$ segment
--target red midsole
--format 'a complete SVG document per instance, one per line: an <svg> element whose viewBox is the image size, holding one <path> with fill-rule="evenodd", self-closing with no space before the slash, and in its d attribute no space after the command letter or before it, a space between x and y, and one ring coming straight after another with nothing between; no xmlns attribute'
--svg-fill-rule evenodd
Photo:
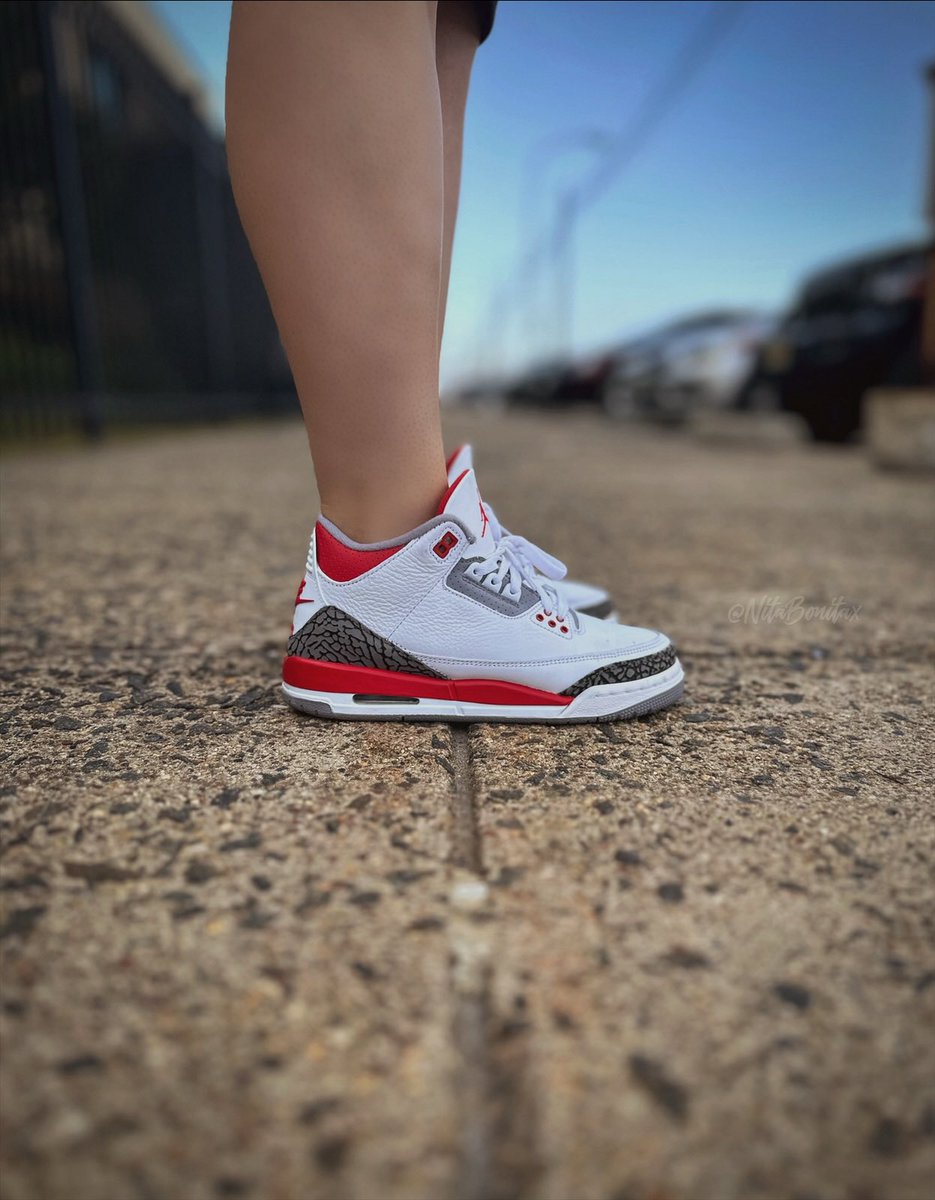
<svg viewBox="0 0 935 1200"><path fill-rule="evenodd" d="M403 696L505 705L543 705L565 707L570 701L569 697L513 683L481 679L445 680L407 673L311 660L296 656L287 656L283 663L283 681L291 686L307 690L337 693Z"/></svg>

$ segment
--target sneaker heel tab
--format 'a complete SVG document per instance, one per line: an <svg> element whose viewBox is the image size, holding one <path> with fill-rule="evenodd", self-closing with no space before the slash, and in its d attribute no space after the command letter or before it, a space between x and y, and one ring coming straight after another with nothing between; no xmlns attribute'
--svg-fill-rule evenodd
<svg viewBox="0 0 935 1200"><path fill-rule="evenodd" d="M441 498L436 513L437 516L445 515L446 508L451 498L462 482L472 469L469 467L461 471L455 479L449 485L446 489Z"/></svg>

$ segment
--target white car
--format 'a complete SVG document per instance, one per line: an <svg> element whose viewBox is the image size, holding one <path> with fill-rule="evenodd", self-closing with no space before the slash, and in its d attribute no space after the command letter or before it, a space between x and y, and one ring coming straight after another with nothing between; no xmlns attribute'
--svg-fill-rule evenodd
<svg viewBox="0 0 935 1200"><path fill-rule="evenodd" d="M771 331L774 322L760 314L747 312L723 312L708 315L686 323L672 331L672 336L664 340L656 392L660 408L686 412L697 405L724 408L735 406L753 373L759 349Z"/></svg>
<svg viewBox="0 0 935 1200"><path fill-rule="evenodd" d="M612 415L634 412L669 421L682 421L697 405L727 408L737 405L753 375L759 349L773 328L773 319L749 310L713 310L665 326L635 343L629 352L624 352L620 366L607 387L607 406Z"/></svg>

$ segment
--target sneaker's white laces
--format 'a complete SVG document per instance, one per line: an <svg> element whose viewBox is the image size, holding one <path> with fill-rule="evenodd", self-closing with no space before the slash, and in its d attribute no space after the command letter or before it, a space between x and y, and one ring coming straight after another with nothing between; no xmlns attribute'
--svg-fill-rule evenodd
<svg viewBox="0 0 935 1200"><path fill-rule="evenodd" d="M547 580L559 580L565 577L567 569L564 563L521 535L513 534L503 528L491 507L484 504L496 546L488 557L472 564L469 572L485 585L515 601L520 600L523 582L537 592L547 615L555 614L557 618L564 621L570 615L574 620L575 628L579 625L576 613L564 614L560 612L561 600L557 591Z"/></svg>

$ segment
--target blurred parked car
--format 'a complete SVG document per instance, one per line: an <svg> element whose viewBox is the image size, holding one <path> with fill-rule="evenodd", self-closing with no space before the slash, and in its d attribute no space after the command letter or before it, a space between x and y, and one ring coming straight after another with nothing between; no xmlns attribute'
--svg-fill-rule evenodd
<svg viewBox="0 0 935 1200"><path fill-rule="evenodd" d="M556 403L559 385L566 374L569 366L565 360L557 359L535 364L505 387L505 398L509 404L519 406L548 406Z"/></svg>
<svg viewBox="0 0 935 1200"><path fill-rule="evenodd" d="M569 364L557 384L555 398L558 403L571 404L591 403L603 404L607 382L621 359L621 351L606 351Z"/></svg>
<svg viewBox="0 0 935 1200"><path fill-rule="evenodd" d="M500 378L489 376L480 376L469 381L456 388L443 392L441 398L444 405L455 403L467 406L499 409L503 406L506 383Z"/></svg>
<svg viewBox="0 0 935 1200"><path fill-rule="evenodd" d="M619 418L648 413L653 410L656 385L664 340L670 330L667 326L632 341L626 346L605 385L604 406L610 415Z"/></svg>
<svg viewBox="0 0 935 1200"><path fill-rule="evenodd" d="M606 350L578 360L556 359L535 365L515 380L505 391L511 404L561 407L582 404L603 404L606 384L620 358L621 350Z"/></svg>
<svg viewBox="0 0 935 1200"><path fill-rule="evenodd" d="M682 421L698 405L728 407L741 404L756 365L758 353L773 324L769 318L749 310L724 309L706 312L667 325L628 346L606 382L605 403L611 415L641 414L672 422Z"/></svg>
<svg viewBox="0 0 935 1200"><path fill-rule="evenodd" d="M807 280L793 306L759 356L757 368L744 396L748 402L772 390L782 408L802 415L817 441L844 441L860 428L863 395L868 389L885 384L913 386L924 382L921 349L922 317L931 246L916 244L855 259L825 270Z"/></svg>

